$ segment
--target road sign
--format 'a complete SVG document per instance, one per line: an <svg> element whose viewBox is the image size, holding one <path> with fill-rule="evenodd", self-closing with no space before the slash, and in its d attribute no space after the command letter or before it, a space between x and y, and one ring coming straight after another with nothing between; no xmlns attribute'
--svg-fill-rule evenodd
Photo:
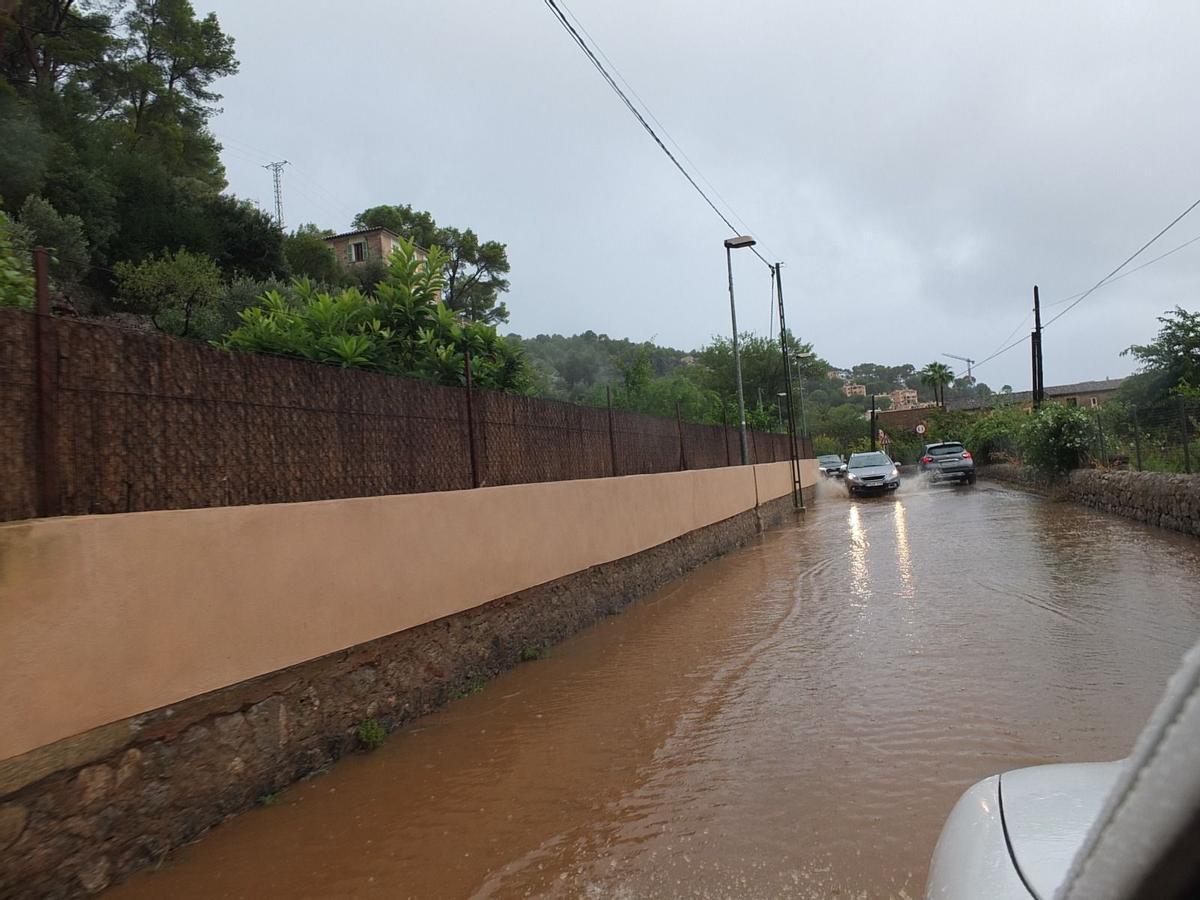
<svg viewBox="0 0 1200 900"><path fill-rule="evenodd" d="M926 432L926 428L924 424L918 424L915 429L917 434L922 435Z"/></svg>

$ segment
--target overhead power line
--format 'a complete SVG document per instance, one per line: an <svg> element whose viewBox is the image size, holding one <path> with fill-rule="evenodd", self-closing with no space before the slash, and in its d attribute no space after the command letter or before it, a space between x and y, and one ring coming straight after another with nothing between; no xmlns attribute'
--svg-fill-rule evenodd
<svg viewBox="0 0 1200 900"><path fill-rule="evenodd" d="M547 7L615 93L642 127L694 189L734 235L739 234L739 230L730 219L716 204L674 154L621 87L597 55L599 47L595 53L555 0L542 0ZM772 265L755 247L749 248L768 268Z"/></svg>
<svg viewBox="0 0 1200 900"><path fill-rule="evenodd" d="M752 232L751 228L700 169L657 117L646 102L608 56L576 14L561 0L556 1L588 40L599 55L638 103L643 111L678 152L680 157L688 164L696 175L723 205L733 219L737 221L746 232ZM769 255L775 255L769 246L760 241L760 244Z"/></svg>
<svg viewBox="0 0 1200 900"><path fill-rule="evenodd" d="M1043 328L1047 327L1052 324L1081 303L1096 290L1113 278L1127 265L1158 240L1200 204L1199 198L1187 208L1111 272L1073 301L1064 309L1044 324Z"/></svg>
<svg viewBox="0 0 1200 900"><path fill-rule="evenodd" d="M1194 202L1108 275L1087 290L1046 305L1051 307L1072 301L1066 308L1042 325L1043 329L1064 315L1097 290L1148 267L1200 241L1200 234L1126 272L1120 271L1157 241L1200 204L1200 199ZM1031 317L1029 312L1003 343L1002 347L973 365L976 369L1028 341L1030 335L1026 335L1011 343L1007 343L1011 338Z"/></svg>
<svg viewBox="0 0 1200 900"><path fill-rule="evenodd" d="M1103 285L1105 287L1150 266L1199 241L1200 241L1200 234L1158 256L1131 269L1105 281ZM1044 305L1048 308L1055 307L1065 303L1082 297L1085 292L1081 292Z"/></svg>

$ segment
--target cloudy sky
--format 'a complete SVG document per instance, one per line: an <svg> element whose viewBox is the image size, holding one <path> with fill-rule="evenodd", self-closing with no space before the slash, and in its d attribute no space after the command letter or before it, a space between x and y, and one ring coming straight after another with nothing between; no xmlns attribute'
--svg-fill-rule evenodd
<svg viewBox="0 0 1200 900"><path fill-rule="evenodd" d="M783 260L789 326L835 364L929 362L948 352L981 360L1027 329L1033 283L1048 305L1092 286L1200 196L1200 124L1194 91L1200 82L1200 5L1192 2L821 3L793 0L567 0L570 9L771 259ZM271 206L271 181L261 163L284 158L285 219L342 229L357 211L379 203L408 203L510 248L512 330L520 333L596 331L690 349L730 329L722 242L729 232L640 128L539 0L359 0L353 5L297 0L196 0L198 11L213 9L236 40L241 72L221 83L224 112L213 120L234 192ZM1045 331L1046 381L1053 384L1127 374L1132 365L1119 351L1156 333L1155 316L1177 304L1196 309L1200 242L1093 295ZM771 327L768 269L746 250L734 258L740 327L764 333ZM981 367L977 376L995 387L1029 388L1027 343ZM1139 264L1200 234L1199 208L1138 259Z"/></svg>

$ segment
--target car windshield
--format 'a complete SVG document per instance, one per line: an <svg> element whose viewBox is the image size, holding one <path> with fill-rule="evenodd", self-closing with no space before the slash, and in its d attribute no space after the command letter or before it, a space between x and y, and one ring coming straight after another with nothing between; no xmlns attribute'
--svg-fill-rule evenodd
<svg viewBox="0 0 1200 900"><path fill-rule="evenodd" d="M946 443L932 446L928 449L929 455L936 457L940 456L959 455L965 450L961 443Z"/></svg>
<svg viewBox="0 0 1200 900"><path fill-rule="evenodd" d="M881 452L871 452L867 453L853 454L850 458L848 468L860 468L889 465L892 462L888 456Z"/></svg>
<svg viewBox="0 0 1200 900"><path fill-rule="evenodd" d="M826 455L818 458L818 462L823 465L840 465L842 461L840 457L835 455Z"/></svg>

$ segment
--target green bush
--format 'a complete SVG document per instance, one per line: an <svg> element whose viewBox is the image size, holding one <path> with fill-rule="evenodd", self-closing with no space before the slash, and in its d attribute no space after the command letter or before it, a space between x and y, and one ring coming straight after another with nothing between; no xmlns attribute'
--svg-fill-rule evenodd
<svg viewBox="0 0 1200 900"><path fill-rule="evenodd" d="M911 430L888 431L892 441L890 451L890 455L893 460L903 463L916 463L924 444L924 437Z"/></svg>
<svg viewBox="0 0 1200 900"><path fill-rule="evenodd" d="M355 733L356 738L361 746L368 750L373 750L380 746L386 738L386 731L380 722L372 717L361 722L357 727Z"/></svg>
<svg viewBox="0 0 1200 900"><path fill-rule="evenodd" d="M1079 467L1086 457L1092 432L1092 423L1083 409L1058 404L1046 404L1030 415L1021 429L1019 442L1025 463L1044 474L1059 475Z"/></svg>
<svg viewBox="0 0 1200 900"><path fill-rule="evenodd" d="M487 324L464 322L441 302L443 253L434 246L422 260L413 244L401 241L401 248L393 253L373 298L354 287L330 293L305 278L296 280L288 294L269 290L256 305L239 313L240 322L219 345L226 349L289 356L345 367L368 368L390 374L413 376L448 385L461 385L465 380L465 354L471 352L473 381L479 386L522 393L528 389L528 367L520 350Z"/></svg>
<svg viewBox="0 0 1200 900"><path fill-rule="evenodd" d="M812 442L814 456L831 455L841 455L842 449L841 444L834 438L824 434L820 434L813 437Z"/></svg>
<svg viewBox="0 0 1200 900"><path fill-rule="evenodd" d="M13 225L4 213L0 210L0 307L32 308L34 304L34 285L28 260L17 248L13 240Z"/></svg>
<svg viewBox="0 0 1200 900"><path fill-rule="evenodd" d="M1013 458L1019 450L1019 440L1021 429L1029 415L1018 408L1001 408L979 416L968 427L965 437L965 442L968 448L980 463L997 462Z"/></svg>
<svg viewBox="0 0 1200 900"><path fill-rule="evenodd" d="M118 288L119 304L135 312L148 313L156 327L167 333L182 337L197 336L196 326L212 316L213 308L221 296L223 289L220 270L209 256L181 250L174 253L165 252L159 257L148 258L139 263L121 262L114 267Z"/></svg>

